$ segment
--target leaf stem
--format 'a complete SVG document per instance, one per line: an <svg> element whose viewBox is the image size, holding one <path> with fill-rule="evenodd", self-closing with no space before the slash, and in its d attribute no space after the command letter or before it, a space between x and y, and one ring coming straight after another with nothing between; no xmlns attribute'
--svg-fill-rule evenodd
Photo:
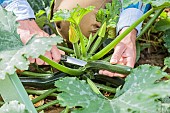
<svg viewBox="0 0 170 113"><path fill-rule="evenodd" d="M23 71L25 72L19 72L19 74L27 76L40 77L51 76L51 74L45 74L32 72L28 71Z"/></svg>
<svg viewBox="0 0 170 113"><path fill-rule="evenodd" d="M77 25L78 31L80 38L80 40L81 52L84 58L85 57L87 56L87 52L85 46L84 37L82 33L79 25Z"/></svg>
<svg viewBox="0 0 170 113"><path fill-rule="evenodd" d="M127 29L114 40L104 48L100 51L91 57L90 59L95 60L99 59L105 55L119 43L123 38L127 35L139 24L146 18L154 12L154 9L153 8L151 9L140 18Z"/></svg>
<svg viewBox="0 0 170 113"><path fill-rule="evenodd" d="M28 94L41 95L48 91L49 90L38 90L26 89L26 90ZM56 97L58 95L55 93L53 93L48 96L51 96Z"/></svg>
<svg viewBox="0 0 170 113"><path fill-rule="evenodd" d="M80 52L78 44L78 42L74 43L73 44L74 52L76 56L76 58L80 58Z"/></svg>
<svg viewBox="0 0 170 113"><path fill-rule="evenodd" d="M158 10L155 14L147 23L142 29L141 33L139 35L136 40L139 40L142 36L150 27L155 21L162 12L164 9L163 7L162 9Z"/></svg>
<svg viewBox="0 0 170 113"><path fill-rule="evenodd" d="M103 84L95 83L95 84L99 89L112 93L116 93L116 88L114 88L107 86Z"/></svg>
<svg viewBox="0 0 170 113"><path fill-rule="evenodd" d="M92 47L91 51L90 49L90 54L93 55L95 53L99 46L103 38L102 37L98 37L93 46Z"/></svg>
<svg viewBox="0 0 170 113"><path fill-rule="evenodd" d="M53 89L51 89L47 91L43 94L32 100L33 104L34 104L40 101L41 100L45 99L47 97L51 94L57 91L57 88Z"/></svg>
<svg viewBox="0 0 170 113"><path fill-rule="evenodd" d="M96 38L99 32L99 30L98 30L93 37L89 38L88 45L87 43L86 50L88 51L91 45Z"/></svg>
<svg viewBox="0 0 170 113"><path fill-rule="evenodd" d="M55 101L52 101L37 108L35 109L38 111L40 111L44 109L50 107L48 106L52 106L59 103L59 101L57 100L53 100Z"/></svg>
<svg viewBox="0 0 170 113"><path fill-rule="evenodd" d="M57 48L65 52L71 54L75 52L71 49L66 47L61 46L57 46Z"/></svg>
<svg viewBox="0 0 170 113"><path fill-rule="evenodd" d="M80 75L84 72L80 69L73 69L69 68L57 63L50 59L42 55L41 55L38 57L47 63L60 71L61 71L68 74L76 76L76 75Z"/></svg>

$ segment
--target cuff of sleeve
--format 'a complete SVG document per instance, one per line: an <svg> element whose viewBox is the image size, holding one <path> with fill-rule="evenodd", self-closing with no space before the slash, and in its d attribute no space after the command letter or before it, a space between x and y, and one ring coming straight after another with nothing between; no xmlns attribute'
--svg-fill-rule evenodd
<svg viewBox="0 0 170 113"><path fill-rule="evenodd" d="M117 33L119 33L121 29L123 29L125 27L129 27L130 26L143 15L143 12L141 10L134 8L129 8L124 10L123 10L121 14L120 13L120 17L117 25ZM141 30L142 23L141 23L136 27L137 33L137 35L139 35Z"/></svg>
<svg viewBox="0 0 170 113"><path fill-rule="evenodd" d="M4 8L8 11L13 11L16 16L17 16L16 21L21 20L23 20L31 18L35 18L34 13L31 7L27 1L28 0L13 0L13 2L12 2Z"/></svg>

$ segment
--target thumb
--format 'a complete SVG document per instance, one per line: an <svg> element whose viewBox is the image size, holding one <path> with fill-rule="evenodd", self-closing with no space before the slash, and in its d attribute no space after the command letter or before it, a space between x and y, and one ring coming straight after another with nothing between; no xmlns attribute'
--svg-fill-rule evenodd
<svg viewBox="0 0 170 113"><path fill-rule="evenodd" d="M126 45L125 44L120 42L116 47L115 46L114 52L111 58L110 62L111 64L115 64L118 63L118 62L120 59L122 55L126 48Z"/></svg>

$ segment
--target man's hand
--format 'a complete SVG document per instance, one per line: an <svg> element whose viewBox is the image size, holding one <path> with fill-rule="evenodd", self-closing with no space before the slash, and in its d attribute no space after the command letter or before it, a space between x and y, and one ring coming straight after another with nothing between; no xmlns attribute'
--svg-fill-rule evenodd
<svg viewBox="0 0 170 113"><path fill-rule="evenodd" d="M49 35L39 28L35 21L33 20L21 20L17 22L21 23L20 24L20 26L19 26L17 31L20 35L20 37L23 43L25 44L30 40L33 35L37 35L39 37L49 37ZM57 62L59 62L61 58L61 54L65 54L63 52L59 50L56 46L52 46L52 47L51 51L47 51L45 54L45 56ZM29 58L31 59L29 59L31 63L37 63L38 65L42 65L46 64L45 62L38 58L36 59Z"/></svg>
<svg viewBox="0 0 170 113"><path fill-rule="evenodd" d="M118 43L114 49L114 52L111 58L110 63L113 64L118 64L128 66L133 68L135 64L136 58L136 36L137 32L135 29L132 31L122 40L121 41L119 44ZM122 77L126 77L126 75L118 74L119 73L114 73L104 70L100 70L99 73L105 75L112 77L115 76ZM128 28L123 28L120 32L120 34L126 30Z"/></svg>

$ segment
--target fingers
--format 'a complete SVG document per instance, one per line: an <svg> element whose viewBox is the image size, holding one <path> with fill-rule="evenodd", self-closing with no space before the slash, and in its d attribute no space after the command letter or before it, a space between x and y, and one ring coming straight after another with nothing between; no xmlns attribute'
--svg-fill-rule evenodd
<svg viewBox="0 0 170 113"><path fill-rule="evenodd" d="M45 56L52 60L51 52L47 51L45 54ZM46 63L45 61L45 65L49 65Z"/></svg>
<svg viewBox="0 0 170 113"><path fill-rule="evenodd" d="M27 59L31 62L29 63L35 63L35 59L34 59L30 57Z"/></svg>
<svg viewBox="0 0 170 113"><path fill-rule="evenodd" d="M56 46L52 46L51 52L53 60L57 62L59 62L61 58L61 55L59 50Z"/></svg>
<svg viewBox="0 0 170 113"><path fill-rule="evenodd" d="M106 70L99 70L99 74L105 75L111 77L119 77L123 78L127 76L122 74L110 72Z"/></svg>
<svg viewBox="0 0 170 113"><path fill-rule="evenodd" d="M110 77L113 77L114 75L115 74L106 70L99 70L99 74L106 75Z"/></svg>
<svg viewBox="0 0 170 113"><path fill-rule="evenodd" d="M118 63L118 62L120 59L122 55L126 48L126 45L125 44L120 42L116 47L115 46L114 52L111 58L110 62L111 64L115 64Z"/></svg>

